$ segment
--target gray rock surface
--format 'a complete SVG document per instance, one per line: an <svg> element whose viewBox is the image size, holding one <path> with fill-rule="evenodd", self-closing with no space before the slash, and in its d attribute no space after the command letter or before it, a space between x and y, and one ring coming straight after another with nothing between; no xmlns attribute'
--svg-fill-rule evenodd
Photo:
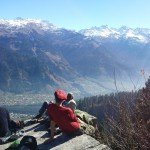
<svg viewBox="0 0 150 150"><path fill-rule="evenodd" d="M25 134L26 135L31 135L35 137L36 137L39 149L42 150L77 150L109 150L111 149L107 146L98 142L98 141L91 137L87 135L83 134L83 135L71 137L65 134L62 134L56 135L54 141L48 144L44 144L44 141L50 136L48 132L45 130L44 125L36 124L29 126L24 128ZM0 145L0 150L4 150L4 149L8 148L11 143L6 143L8 144ZM21 139L22 138L18 139L21 140Z"/></svg>

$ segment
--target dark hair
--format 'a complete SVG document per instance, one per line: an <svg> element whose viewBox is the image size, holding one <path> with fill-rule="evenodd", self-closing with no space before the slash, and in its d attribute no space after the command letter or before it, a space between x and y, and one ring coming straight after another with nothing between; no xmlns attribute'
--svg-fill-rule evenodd
<svg viewBox="0 0 150 150"><path fill-rule="evenodd" d="M69 98L69 100L73 99L73 94L72 93L68 93L67 96L67 101Z"/></svg>
<svg viewBox="0 0 150 150"><path fill-rule="evenodd" d="M60 103L62 102L58 99L56 94L54 94L56 103Z"/></svg>

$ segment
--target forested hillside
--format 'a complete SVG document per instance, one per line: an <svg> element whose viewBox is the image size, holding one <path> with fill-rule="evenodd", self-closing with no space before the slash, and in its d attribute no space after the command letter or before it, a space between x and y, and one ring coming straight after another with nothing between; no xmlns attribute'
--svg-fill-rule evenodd
<svg viewBox="0 0 150 150"><path fill-rule="evenodd" d="M150 140L149 142L150 136L150 78L146 83L144 88L138 91L134 92L124 92L113 94L101 96L88 97L83 99L84 100L79 100L78 104L78 108L88 112L98 117L99 121L99 127L100 131L99 135L101 140L105 143L112 147L114 149L124 150L131 149L135 149L146 150L150 148Z"/></svg>

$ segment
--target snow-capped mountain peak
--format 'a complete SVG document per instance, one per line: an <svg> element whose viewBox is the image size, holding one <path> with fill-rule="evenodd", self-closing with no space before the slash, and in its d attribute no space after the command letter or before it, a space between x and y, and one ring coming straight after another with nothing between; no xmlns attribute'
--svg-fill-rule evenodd
<svg viewBox="0 0 150 150"><path fill-rule="evenodd" d="M85 35L85 36L96 37L109 38L107 37L113 36L114 38L118 38L119 36L119 32L115 30L113 29L115 28L110 28L107 26L103 26L99 27L93 27L89 29L82 30L79 32Z"/></svg>
<svg viewBox="0 0 150 150"><path fill-rule="evenodd" d="M136 31L130 30L128 32L127 31L125 36L128 40L128 38L133 38L139 41L140 42L146 43L147 41L146 37L144 37L144 36L140 34L135 32Z"/></svg>
<svg viewBox="0 0 150 150"><path fill-rule="evenodd" d="M113 40L119 40L121 39L130 40L140 43L149 43L150 41L150 29L142 28L137 28L135 29L124 26L123 26L120 28L113 28L106 25L105 25L98 27L94 27L87 29L80 30L79 33L85 36L85 39L91 37L89 38L94 38L104 40L110 39ZM45 32L50 32L56 34L61 34L69 30L65 29L59 28L55 26L47 21L45 21L38 19L29 19L15 18L17 19L9 20L0 19L0 34L7 35L8 35L18 32L27 34L33 32L31 31L36 31L37 33L42 34ZM70 30L71 33L75 32L76 33L78 32Z"/></svg>
<svg viewBox="0 0 150 150"><path fill-rule="evenodd" d="M2 26L6 26L11 28L12 27L18 28L31 27L31 26L34 27L36 26L43 30L51 30L49 29L53 30L57 30L59 28L55 26L54 25L46 21L43 21L39 19L28 19L30 18L26 19L18 18L16 19L11 20L1 19L0 21L0 25Z"/></svg>
<svg viewBox="0 0 150 150"><path fill-rule="evenodd" d="M93 27L89 29L85 29L78 31L82 34L88 37L96 38L107 39L111 38L112 39L121 39L119 38L134 40L137 42L144 43L148 43L150 40L149 41L150 34L150 30L148 29L137 29L129 28L125 26L122 27L118 29L116 28L111 28L107 26L103 26L99 27Z"/></svg>

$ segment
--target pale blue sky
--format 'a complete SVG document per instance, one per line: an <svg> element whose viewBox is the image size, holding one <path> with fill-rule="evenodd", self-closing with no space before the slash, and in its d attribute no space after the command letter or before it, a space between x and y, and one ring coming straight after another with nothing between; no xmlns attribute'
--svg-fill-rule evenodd
<svg viewBox="0 0 150 150"><path fill-rule="evenodd" d="M136 27L143 27L150 28L150 0L0 0L0 19L13 19L18 17L27 18L40 19L47 20L57 26L66 28L71 29L80 30L78 29L89 28L95 26L107 25L111 27L120 27L123 25L135 28Z"/></svg>

